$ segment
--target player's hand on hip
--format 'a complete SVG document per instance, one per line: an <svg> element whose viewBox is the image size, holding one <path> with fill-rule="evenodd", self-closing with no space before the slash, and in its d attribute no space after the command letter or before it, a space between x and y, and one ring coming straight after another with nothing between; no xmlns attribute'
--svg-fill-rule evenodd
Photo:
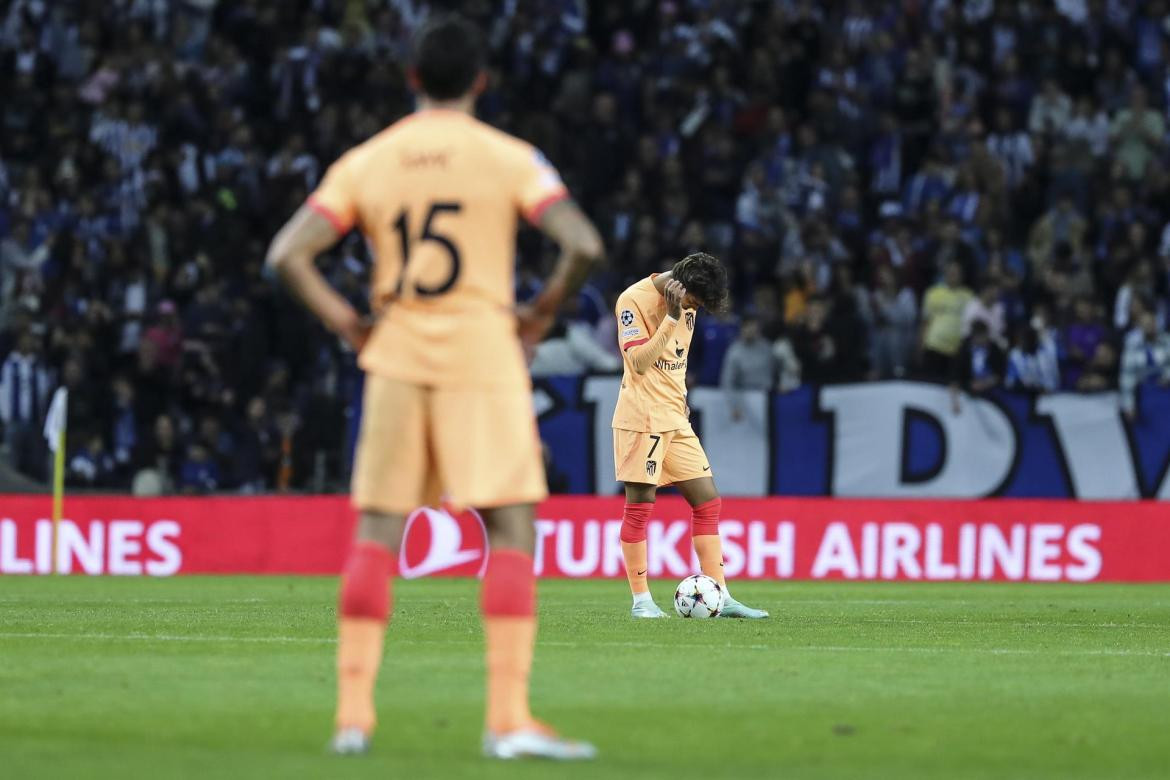
<svg viewBox="0 0 1170 780"><path fill-rule="evenodd" d="M664 296L666 300L668 314L677 321L681 315L681 303L686 294L686 290L684 286L676 280L671 280L667 284L664 290Z"/></svg>
<svg viewBox="0 0 1170 780"><path fill-rule="evenodd" d="M532 305L522 304L516 307L517 327L518 333L527 361L531 363L537 346L552 327L554 319L552 315L540 313Z"/></svg>
<svg viewBox="0 0 1170 780"><path fill-rule="evenodd" d="M355 352L360 352L368 339L372 330L373 324L370 318L361 316L355 311L349 316L334 325L332 329L345 344Z"/></svg>

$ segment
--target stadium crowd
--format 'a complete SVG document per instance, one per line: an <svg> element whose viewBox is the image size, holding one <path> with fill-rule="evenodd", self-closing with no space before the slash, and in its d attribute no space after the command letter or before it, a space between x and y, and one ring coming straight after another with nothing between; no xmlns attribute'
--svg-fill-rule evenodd
<svg viewBox="0 0 1170 780"><path fill-rule="evenodd" d="M493 63L479 116L535 143L554 163L605 235L609 263L538 350L534 374L619 368L611 303L624 286L698 248L727 258L736 306L728 317L701 316L691 359L695 383L785 391L799 384L917 376L980 392L1002 386L1038 391L1120 389L1124 413L1133 415L1135 387L1170 378L1170 177L1166 123L1170 102L1170 18L1166 2L935 0L679 0L588 3L583 0L471 0L457 5L487 30ZM329 489L343 484L356 375L351 355L299 313L263 273L266 242L340 153L411 110L402 61L413 31L440 5L411 0L78 0L11 0L0 27L0 274L0 417L11 464L44 479L47 459L39 428L53 388L70 388L68 478L76 486L188 492ZM360 237L351 234L326 262L333 284L362 304L368 259ZM517 293L531 296L553 250L529 230L521 236Z"/></svg>

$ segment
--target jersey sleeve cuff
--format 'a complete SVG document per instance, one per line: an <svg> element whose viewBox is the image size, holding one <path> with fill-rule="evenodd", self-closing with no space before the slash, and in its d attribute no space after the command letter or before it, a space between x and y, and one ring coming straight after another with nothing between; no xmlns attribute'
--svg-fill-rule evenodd
<svg viewBox="0 0 1170 780"><path fill-rule="evenodd" d="M556 203L568 199L569 195L567 189L562 188L549 194L537 202L525 212L524 216L527 221L534 226L539 226L539 223L545 211Z"/></svg>
<svg viewBox="0 0 1170 780"><path fill-rule="evenodd" d="M314 211L329 221L336 231L341 235L347 234L352 227L352 222L346 222L334 211L320 202L320 201L315 195L311 195L307 201L307 205Z"/></svg>

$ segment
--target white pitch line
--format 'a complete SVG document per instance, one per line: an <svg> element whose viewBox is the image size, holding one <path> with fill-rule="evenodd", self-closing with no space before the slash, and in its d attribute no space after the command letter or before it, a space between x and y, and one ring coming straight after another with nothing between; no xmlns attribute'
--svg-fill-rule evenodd
<svg viewBox="0 0 1170 780"><path fill-rule="evenodd" d="M565 648L579 648L600 647L645 649L660 648L665 649L680 648L708 650L758 650L782 652L880 652L928 654L1045 655L1073 656L1162 657L1170 658L1170 650L1085 649L1077 650L1014 648L879 646L802 645L794 646L760 644L644 642L635 641L625 642L600 641L595 642L538 641L538 646ZM120 634L98 633L80 634L21 632L0 632L0 639L56 639L86 641L128 641L296 644L329 645L335 644L336 639L314 637ZM418 640L394 639L391 635L388 644L437 646L446 645L481 645L480 640Z"/></svg>

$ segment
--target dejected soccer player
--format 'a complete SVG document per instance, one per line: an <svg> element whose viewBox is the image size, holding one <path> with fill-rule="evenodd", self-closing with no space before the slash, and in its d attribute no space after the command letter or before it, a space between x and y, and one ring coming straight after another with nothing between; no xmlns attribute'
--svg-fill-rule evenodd
<svg viewBox="0 0 1170 780"><path fill-rule="evenodd" d="M622 550L633 598L632 615L637 618L658 618L668 616L654 603L648 587L646 529L659 486L674 485L692 507L692 541L703 572L726 587L718 525L721 508L710 465L689 420L686 399L687 361L699 306L716 313L726 309L728 294L727 273L718 259L706 253L694 253L675 264L670 271L649 276L626 289L617 300L618 336L624 363L622 383L612 423L616 479L624 483L626 500L620 534ZM727 592L722 617L765 618L769 613L740 604Z"/></svg>
<svg viewBox="0 0 1170 780"><path fill-rule="evenodd" d="M591 758L593 746L561 738L529 713L528 682L535 638L534 507L547 493L525 353L548 329L559 303L576 290L603 250L597 232L570 199L556 171L534 147L474 119L474 101L484 85L484 47L479 32L466 21L450 15L428 23L417 36L409 78L419 97L418 110L342 156L327 172L321 184L273 240L268 260L288 286L327 327L357 349L367 381L352 487L353 501L360 514L356 539L343 569L339 600L338 695L334 752L365 752L375 725L374 689L392 602L391 585L408 513L445 495L452 504L477 508L486 522L491 550L482 584L487 670L485 754L499 759L533 756L563 759ZM355 226L364 234L375 256L371 292L375 320L371 328L315 268L314 259ZM516 309L514 298L515 233L521 215L561 246L562 260L534 304Z"/></svg>

